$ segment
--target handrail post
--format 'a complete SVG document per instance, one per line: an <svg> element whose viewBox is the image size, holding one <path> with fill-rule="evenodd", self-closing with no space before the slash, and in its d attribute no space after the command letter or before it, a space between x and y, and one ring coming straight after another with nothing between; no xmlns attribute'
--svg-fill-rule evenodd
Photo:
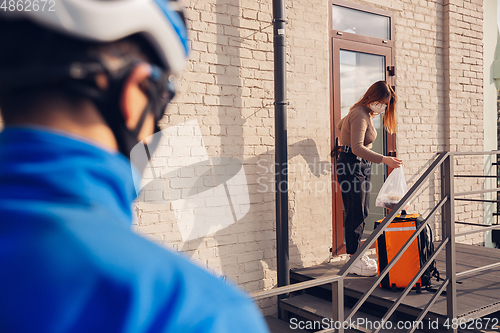
<svg viewBox="0 0 500 333"><path fill-rule="evenodd" d="M450 239L449 240L446 245L446 277L449 281L446 294L447 300L447 312L449 332L457 332L457 327L453 328L453 319L457 318L456 284L455 235L454 183L454 156L451 152L442 165L441 169L442 187L442 197L448 196L448 199L443 207L442 216L442 237Z"/></svg>
<svg viewBox="0 0 500 333"><path fill-rule="evenodd" d="M336 331L340 333L344 333L344 327L343 323L344 319L344 303L343 278L332 283L332 325L330 326L336 327L337 321L340 326Z"/></svg>
<svg viewBox="0 0 500 333"><path fill-rule="evenodd" d="M497 154L496 157L496 167L497 165L496 171L496 175L499 176L500 176L500 172L499 174L500 168L500 154ZM497 216L496 214L497 219L496 220L497 224L499 224L500 208L500 203L497 202L496 207L497 212L496 210ZM497 179L495 184L497 188L499 187L499 183L500 179ZM497 200L500 201L500 192L497 192Z"/></svg>

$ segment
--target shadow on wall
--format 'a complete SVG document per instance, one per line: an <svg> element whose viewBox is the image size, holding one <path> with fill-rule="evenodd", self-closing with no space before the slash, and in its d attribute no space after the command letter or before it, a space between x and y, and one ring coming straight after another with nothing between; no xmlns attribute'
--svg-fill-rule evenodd
<svg viewBox="0 0 500 333"><path fill-rule="evenodd" d="M229 236L218 239L220 245L241 244L263 240L274 240L275 168L273 151L242 161L238 158L229 156L209 157L204 148L200 129L196 120L162 131L162 140L170 144L161 143L146 168L143 182L138 189L142 189L137 201L155 205L164 205L163 209L168 209L169 203L174 211L184 245L181 250L188 251L198 247L198 243L206 236L212 234ZM318 178L328 172L330 167L329 161L320 161L318 151L313 139L305 139L289 146L289 159L301 155L306 163L294 163L290 166L294 175L305 176L312 173ZM137 160L147 161L150 146L138 145L131 154L135 165ZM184 152L197 149L205 152L197 157L190 156L178 158ZM274 249L274 245L259 244L259 249ZM179 132L193 134L189 138L176 136ZM165 167L165 161L174 162L175 168ZM240 248L241 253L252 252L249 248ZM292 189L297 182L292 181L289 185ZM268 226L261 225L268 220ZM229 226L235 230L226 230ZM269 256L274 257L274 250ZM286 189L286 185L279 188ZM294 188L299 191L304 189Z"/></svg>
<svg viewBox="0 0 500 333"><path fill-rule="evenodd" d="M146 170L138 201L151 205L158 205L160 210L171 208L174 212L182 241L180 250L186 253L209 245L204 243L207 237L216 241L214 248L214 258L220 259L220 270L225 276L238 283L248 291L255 291L275 284L275 277L271 272L276 270L275 216L275 177L274 150L242 161L238 158L230 156L209 157L204 148L198 121L191 121L181 125L174 126L162 131L164 143L160 144ZM305 139L289 146L289 159L299 156L303 157L305 163L295 162L291 166L295 175L308 177L312 173L318 178L329 171L330 165L328 161L320 161L318 150L315 141L311 139ZM149 148L138 144L131 154L135 165L137 160L147 161ZM294 259L292 266L301 268L300 249L291 242L290 247L290 254ZM204 153L196 157L190 156L187 152L197 150ZM293 207L290 207L290 222L293 218ZM190 134L181 138L178 133ZM175 166L169 169L168 164ZM327 182L324 187L331 185Z"/></svg>
<svg viewBox="0 0 500 333"><path fill-rule="evenodd" d="M232 216L224 227L219 229L223 216L218 219L219 226L214 234L217 245L218 256L221 261L221 269L225 276L238 283L248 291L253 291L265 288L263 279L273 279L266 270L276 271L275 199L275 177L274 150L245 160L242 164L243 172L238 171L240 175L244 174L245 178L226 186L226 193L230 193L228 203L233 206L226 216ZM298 156L302 156L306 163L303 172L311 172L317 177L329 170L329 162L320 160L316 144L313 139L305 139L289 146L289 159ZM203 235L197 235L201 237L187 240L182 246L181 251L198 248L204 240ZM236 172L237 168L233 166L227 166L226 170L233 170L230 174L226 173L215 177L218 186ZM207 216L212 216L214 207L208 207L206 215L200 216L196 225L204 225ZM290 241L290 255L299 254L301 250ZM232 157L223 157L219 160L231 161L235 163L239 159ZM290 212L289 221L293 219L293 211ZM301 266L301 262L294 262L294 266ZM247 190L247 200L242 193ZM257 168L255 173L247 171ZM240 190L234 190L234 185L238 186ZM224 199L218 199L219 204ZM239 176L235 174L234 179Z"/></svg>

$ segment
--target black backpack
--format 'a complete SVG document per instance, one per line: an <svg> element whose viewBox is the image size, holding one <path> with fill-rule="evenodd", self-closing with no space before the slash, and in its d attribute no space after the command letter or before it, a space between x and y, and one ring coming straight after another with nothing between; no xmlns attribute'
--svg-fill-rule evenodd
<svg viewBox="0 0 500 333"><path fill-rule="evenodd" d="M420 257L420 266L423 267L429 258L433 255L435 250L433 242L433 235L432 228L427 224L425 229L421 231L418 237L418 241ZM429 289L432 283L433 276L438 282L442 280L436 266L436 260L433 260L429 266L424 272L421 277L422 287L426 287L426 289ZM423 219L419 216L416 220L417 228L423 223ZM404 210L401 215L407 215Z"/></svg>

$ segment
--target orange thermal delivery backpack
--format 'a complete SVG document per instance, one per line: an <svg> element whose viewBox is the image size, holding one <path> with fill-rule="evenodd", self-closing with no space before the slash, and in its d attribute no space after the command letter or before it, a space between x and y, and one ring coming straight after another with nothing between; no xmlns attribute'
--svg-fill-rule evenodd
<svg viewBox="0 0 500 333"><path fill-rule="evenodd" d="M406 288L410 282L417 273L425 264L434 251L431 228L429 227L422 230L418 237L414 240L396 263L380 283L381 287L387 289ZM380 236L376 242L376 246L379 274L396 255L416 230L424 222L419 214L408 214L403 210L401 215L397 216ZM421 287L429 288L431 284L431 279L434 275L439 282L439 273L436 268L436 264L434 260L413 287L419 292ZM376 227L384 220L380 220L375 223Z"/></svg>

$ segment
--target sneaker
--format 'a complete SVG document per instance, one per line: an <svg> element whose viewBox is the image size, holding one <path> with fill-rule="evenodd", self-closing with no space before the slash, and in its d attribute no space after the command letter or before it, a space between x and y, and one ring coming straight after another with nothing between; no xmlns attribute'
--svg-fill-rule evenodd
<svg viewBox="0 0 500 333"><path fill-rule="evenodd" d="M362 261L363 260L368 263L374 266L377 266L377 263L375 259L372 259L367 256L367 254L365 254L364 253Z"/></svg>
<svg viewBox="0 0 500 333"><path fill-rule="evenodd" d="M367 254L364 254L362 258L362 260L366 262L368 264L372 266L377 266L377 261L374 259L369 258ZM346 258L345 259L346 262L350 260L351 256L352 255L347 254Z"/></svg>
<svg viewBox="0 0 500 333"><path fill-rule="evenodd" d="M376 276L378 272L377 264L376 263L375 260L369 258L365 255L361 258L356 262L355 262L350 271L350 273L351 273L362 276ZM372 261L375 262L375 263L372 263Z"/></svg>

